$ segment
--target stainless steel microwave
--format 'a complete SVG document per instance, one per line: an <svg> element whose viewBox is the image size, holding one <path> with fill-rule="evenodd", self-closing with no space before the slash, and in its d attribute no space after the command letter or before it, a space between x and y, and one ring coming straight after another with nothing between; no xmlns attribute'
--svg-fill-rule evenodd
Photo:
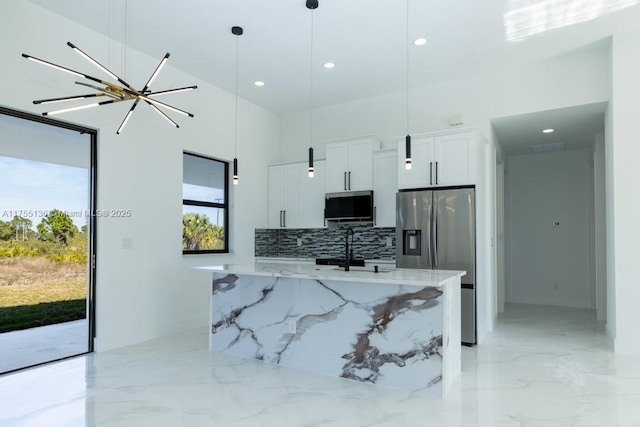
<svg viewBox="0 0 640 427"><path fill-rule="evenodd" d="M325 206L324 215L326 220L331 221L373 221L374 211L374 206L373 191L357 191L351 192L327 193L325 197Z"/></svg>

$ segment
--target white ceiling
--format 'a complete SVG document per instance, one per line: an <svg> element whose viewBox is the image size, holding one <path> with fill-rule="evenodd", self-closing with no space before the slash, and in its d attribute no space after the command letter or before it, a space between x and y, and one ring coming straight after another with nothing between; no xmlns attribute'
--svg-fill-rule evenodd
<svg viewBox="0 0 640 427"><path fill-rule="evenodd" d="M429 43L422 47L410 46L410 86L416 86L488 72L560 55L591 44L610 35L613 29L637 26L640 21L640 6L636 5L586 22L544 32L516 43L506 41L504 15L508 8L517 4L587 5L628 3L636 0L409 0L410 21L407 25L407 0L319 0L319 8L314 11L313 74L313 106L326 105L406 89L406 65L407 27L410 41L419 36L428 37ZM229 31L234 24L244 27L245 33L239 40L239 96L279 114L307 108L311 105L310 86L311 11L305 7L305 0L185 0L181 1L127 0L90 1L82 0L30 0L37 4L117 40L125 40L126 45L160 59L168 51L172 65L228 91L235 92L235 67L236 37ZM76 44L100 60L100 53L76 40ZM326 61L336 62L336 68L328 71L321 66ZM264 80L267 84L260 89L252 84L256 80Z"/></svg>
<svg viewBox="0 0 640 427"><path fill-rule="evenodd" d="M597 103L558 109L494 119L492 121L493 128L498 139L509 155L530 154L530 147L532 146L564 143L567 150L591 147L594 141L594 135L598 133L604 133L604 115L608 103ZM554 129L554 133L543 133L542 129Z"/></svg>

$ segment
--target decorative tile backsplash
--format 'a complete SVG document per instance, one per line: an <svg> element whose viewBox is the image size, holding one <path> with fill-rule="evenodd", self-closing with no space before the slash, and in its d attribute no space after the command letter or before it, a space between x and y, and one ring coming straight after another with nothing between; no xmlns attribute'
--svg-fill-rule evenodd
<svg viewBox="0 0 640 427"><path fill-rule="evenodd" d="M375 228L370 225L339 224L336 228L302 229L255 229L255 257L286 257L307 258L330 257L344 257L345 243L345 236L348 228L352 228L354 232L353 241L353 254L355 258L373 259L384 258L394 259L396 254L395 237L395 228ZM387 246L387 238L391 238L391 246ZM301 239L301 245L298 247L298 239Z"/></svg>

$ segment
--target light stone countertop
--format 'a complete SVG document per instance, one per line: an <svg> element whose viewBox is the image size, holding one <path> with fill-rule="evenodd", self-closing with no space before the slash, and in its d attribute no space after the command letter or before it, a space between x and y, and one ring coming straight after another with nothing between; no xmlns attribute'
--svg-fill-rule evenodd
<svg viewBox="0 0 640 427"><path fill-rule="evenodd" d="M256 276L283 277L368 283L394 284L439 287L452 278L464 276L465 271L438 270L401 269L382 264L379 267L379 273L374 273L373 266L359 267L353 267L347 272L336 266L325 266L308 263L256 262L248 264L228 264L194 267L194 268L215 273L243 274Z"/></svg>

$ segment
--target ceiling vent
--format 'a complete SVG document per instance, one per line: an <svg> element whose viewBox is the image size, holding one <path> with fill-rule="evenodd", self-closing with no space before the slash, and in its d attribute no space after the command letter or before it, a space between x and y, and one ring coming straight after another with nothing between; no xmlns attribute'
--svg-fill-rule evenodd
<svg viewBox="0 0 640 427"><path fill-rule="evenodd" d="M566 147L566 143L562 142L561 143L543 144L530 146L529 148L530 152L535 153L558 151L564 150Z"/></svg>

